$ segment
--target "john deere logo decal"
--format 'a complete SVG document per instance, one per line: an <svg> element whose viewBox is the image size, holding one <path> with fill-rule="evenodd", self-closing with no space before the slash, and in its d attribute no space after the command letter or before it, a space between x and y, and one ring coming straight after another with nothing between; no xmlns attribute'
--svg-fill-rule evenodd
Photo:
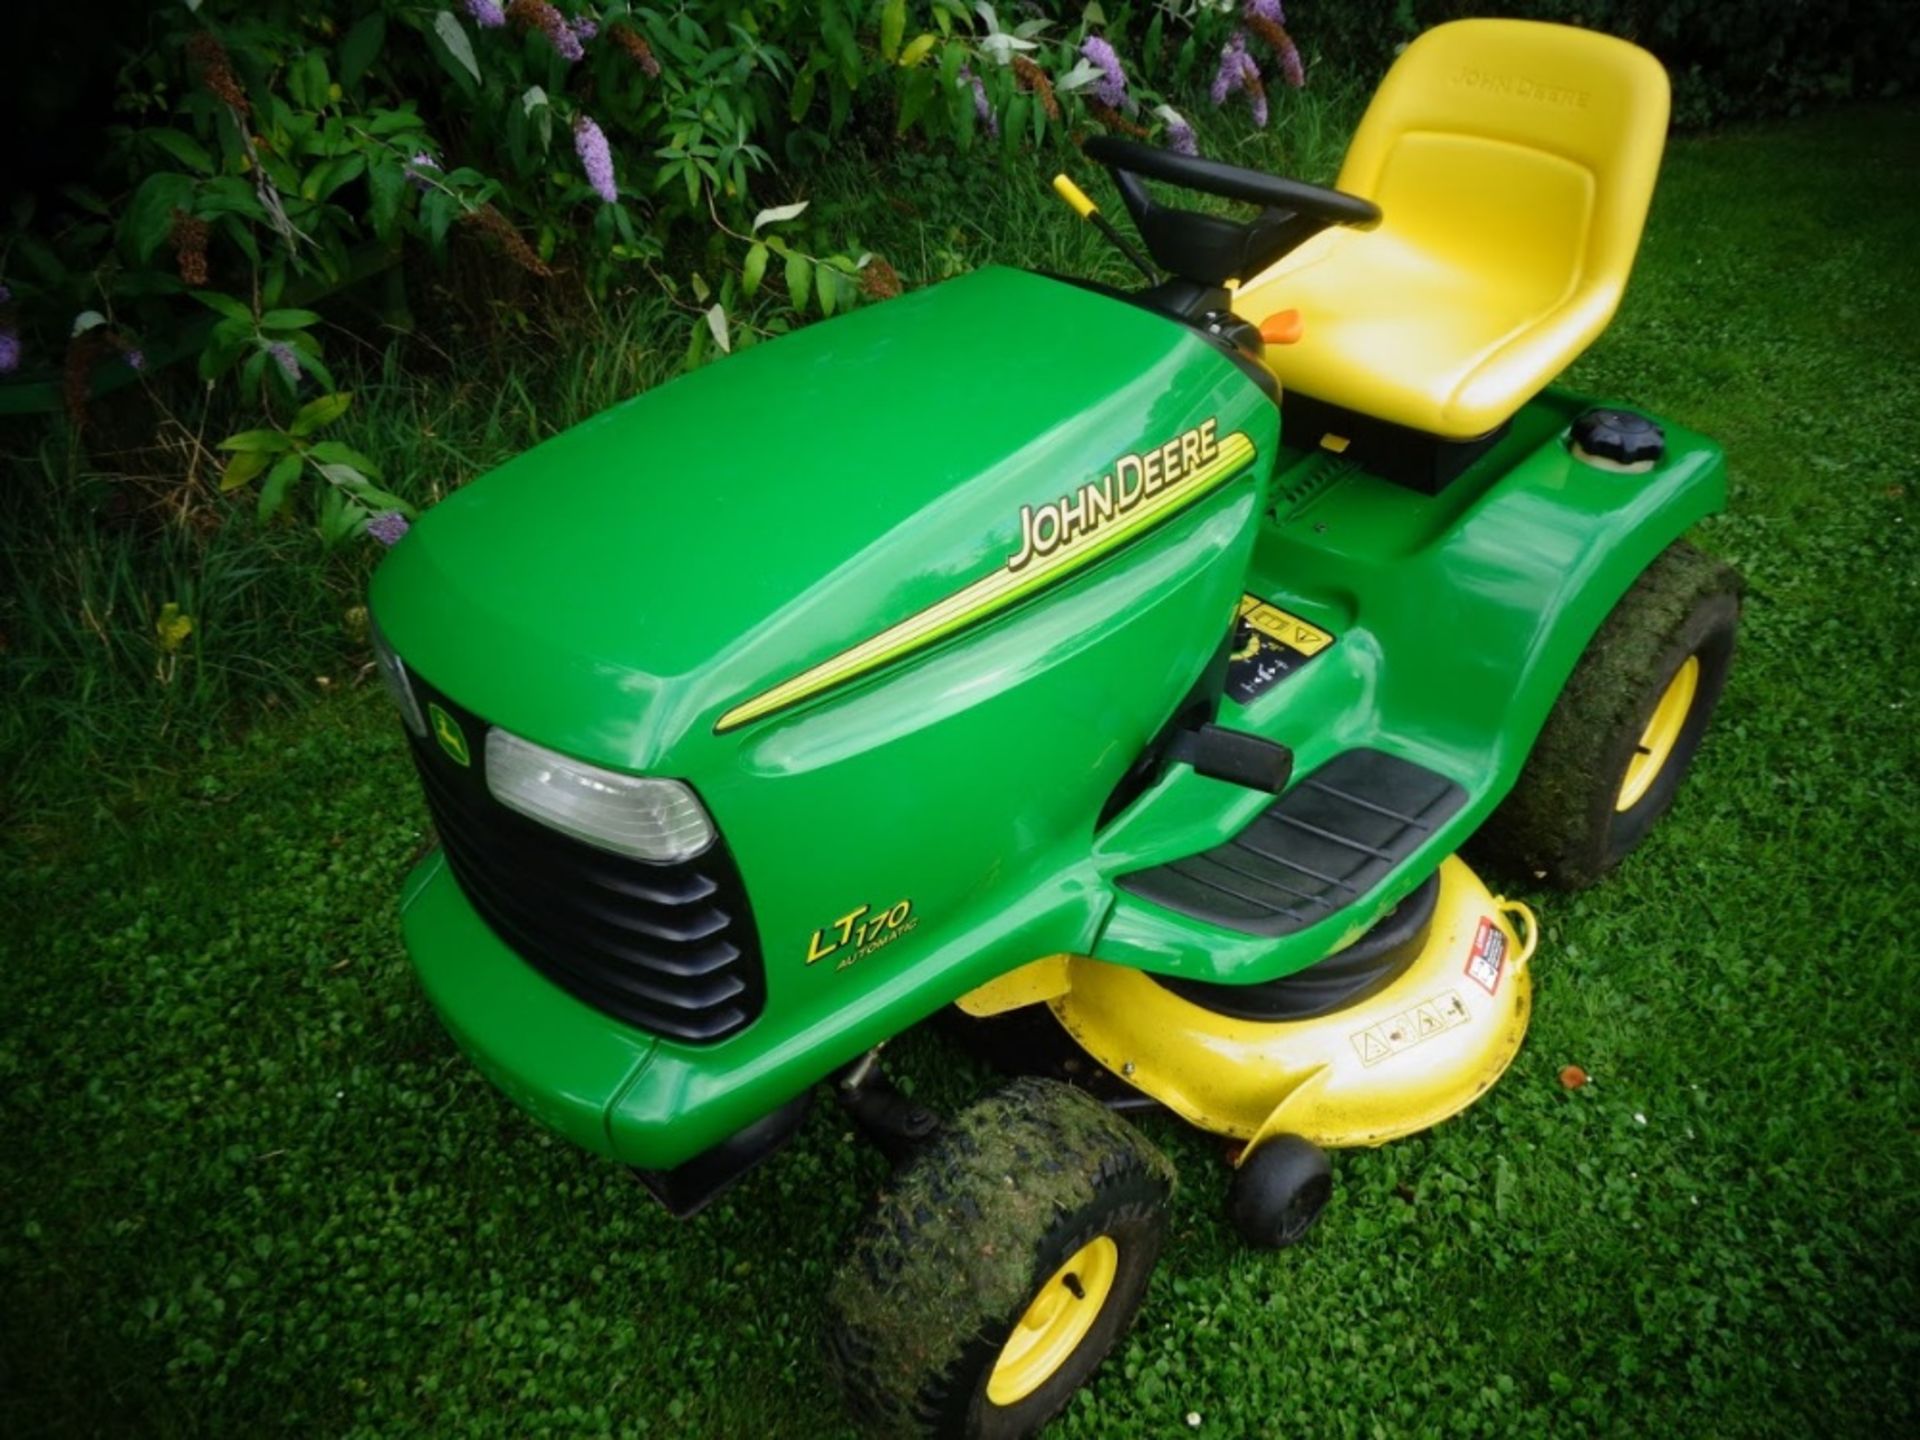
<svg viewBox="0 0 1920 1440"><path fill-rule="evenodd" d="M1076 492L1037 507L1022 505L1020 515L1021 547L1007 561L1007 570L1017 572L1043 558L1089 540L1106 527L1120 521L1154 497L1175 488L1219 458L1221 448L1216 436L1216 420L1211 418L1165 444L1140 454L1129 453L1116 459L1110 472L1080 486Z"/></svg>
<svg viewBox="0 0 1920 1440"><path fill-rule="evenodd" d="M1070 575L1175 514L1244 472L1256 454L1251 439L1239 431L1218 439L1216 419L1211 418L1156 447L1118 457L1100 477L1055 500L1019 508L1018 546L1000 567L956 593L818 665L796 675L723 714L715 727L721 733L805 700L933 644Z"/></svg>
<svg viewBox="0 0 1920 1440"><path fill-rule="evenodd" d="M470 765L470 751L464 734L458 723L438 704L429 702L428 709L429 719L435 736L444 752L457 764L464 767Z"/></svg>

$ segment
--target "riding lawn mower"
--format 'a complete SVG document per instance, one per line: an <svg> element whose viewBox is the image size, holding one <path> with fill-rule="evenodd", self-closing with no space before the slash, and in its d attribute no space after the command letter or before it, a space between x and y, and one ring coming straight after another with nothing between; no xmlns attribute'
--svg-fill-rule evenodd
<svg viewBox="0 0 1920 1440"><path fill-rule="evenodd" d="M1538 929L1525 905L1492 894L1459 850L1530 886L1584 887L1622 861L1669 806L1728 677L1739 580L1681 537L1725 502L1721 450L1681 426L1551 385L1614 315L1638 244L1665 137L1669 87L1658 62L1627 42L1546 23L1464 20L1425 33L1391 67L1331 189L1108 136L1090 140L1139 236L1129 242L1065 176L1056 187L1141 269L1137 290L993 266L797 332L645 393L529 451L432 509L381 565L371 593L380 666L400 708L440 843L406 882L404 935L425 990L460 1046L509 1097L562 1135L631 1169L671 1212L689 1215L780 1147L824 1090L898 1165L831 1291L828 1352L856 1413L881 1433L1027 1435L1056 1413L1130 1324L1162 1246L1173 1169L1125 1115L1155 1107L1232 1144L1228 1214L1252 1245L1299 1241L1331 1195L1330 1149L1375 1145L1441 1122L1489 1090L1523 1042ZM937 1014L1022 1073L960 1114L938 1116L886 1083L881 1047ZM1177 207L1169 188L1252 208Z"/></svg>

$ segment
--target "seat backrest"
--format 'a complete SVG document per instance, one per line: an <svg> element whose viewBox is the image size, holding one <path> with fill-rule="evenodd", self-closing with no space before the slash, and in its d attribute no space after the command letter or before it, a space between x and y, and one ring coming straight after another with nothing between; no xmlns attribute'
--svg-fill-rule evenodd
<svg viewBox="0 0 1920 1440"><path fill-rule="evenodd" d="M1384 212L1384 227L1424 252L1479 273L1498 268L1505 282L1540 302L1577 287L1623 289L1638 245L1662 153L1669 111L1668 79L1658 60L1634 44L1590 31L1552 24L1510 20L1466 20L1440 25L1417 38L1390 68L1355 135L1339 177L1339 188L1374 200Z"/></svg>

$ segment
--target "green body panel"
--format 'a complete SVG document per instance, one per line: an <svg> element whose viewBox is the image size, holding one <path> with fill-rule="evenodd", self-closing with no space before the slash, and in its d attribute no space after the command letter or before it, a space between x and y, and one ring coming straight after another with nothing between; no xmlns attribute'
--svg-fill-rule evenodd
<svg viewBox="0 0 1920 1440"><path fill-rule="evenodd" d="M684 1162L973 987L1041 954L1089 951L1152 969L1241 981L1297 970L1346 941L1407 886L1391 881L1363 907L1285 941L1252 941L1118 895L1114 875L1217 843L1267 801L1178 767L1096 836L1096 817L1117 781L1219 653L1244 589L1335 632L1336 644L1247 708L1225 702L1221 722L1283 739L1305 768L1352 744L1375 743L1458 779L1472 802L1427 848L1437 863L1506 791L1566 674L1605 613L1648 560L1723 498L1719 452L1698 437L1671 429L1668 459L1648 476L1613 476L1572 461L1562 439L1579 401L1550 394L1527 407L1504 442L1438 498L1279 447L1277 409L1233 363L1187 328L1114 299L1030 275L993 269L807 330L672 383L533 450L427 514L376 576L372 606L385 633L415 671L498 726L598 764L688 780L709 808L744 876L764 952L767 1007L746 1030L711 1046L653 1039L605 1017L535 974L481 922L438 859L424 861L408 893L406 936L429 993L463 1046L519 1102L579 1143L653 1169ZM728 710L998 572L1022 546L1022 506L1037 507L1207 420L1252 442L1252 462L1097 562L945 639L764 718L717 730ZM911 901L912 928L873 953L808 958L843 915Z"/></svg>
<svg viewBox="0 0 1920 1440"><path fill-rule="evenodd" d="M438 850L419 863L409 880L403 907L403 932L422 984L464 1052L514 1102L574 1143L603 1154L613 1153L607 1127L608 1102L658 1042L575 999L537 973L500 940L468 903Z"/></svg>
<svg viewBox="0 0 1920 1440"><path fill-rule="evenodd" d="M1292 748L1300 775L1341 751L1363 746L1385 749L1447 775L1468 790L1468 803L1370 896L1317 924L1277 940L1242 935L1190 920L1122 893L1094 954L1141 969L1245 984L1297 972L1358 937L1465 840L1511 788L1559 692L1599 623L1654 557L1695 523L1725 505L1725 472L1720 448L1698 434L1667 423L1668 454L1652 473L1626 476L1574 459L1563 436L1592 401L1551 389L1526 407L1497 446L1438 496L1425 496L1374 477L1325 452L1285 448L1273 483L1276 516L1263 530L1246 589L1337 636L1334 644L1247 707L1226 700L1219 723L1269 736ZM1181 766L1098 837L1100 874L1109 877L1205 849L1239 829L1268 803L1265 797L1206 779Z"/></svg>

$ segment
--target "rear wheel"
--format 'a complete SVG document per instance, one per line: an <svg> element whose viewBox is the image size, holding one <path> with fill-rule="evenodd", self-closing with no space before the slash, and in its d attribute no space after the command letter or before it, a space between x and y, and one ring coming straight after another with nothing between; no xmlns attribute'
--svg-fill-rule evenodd
<svg viewBox="0 0 1920 1440"><path fill-rule="evenodd" d="M1479 843L1497 861L1562 889L1591 886L1637 846L1669 807L1711 720L1730 671L1740 606L1741 580L1732 568L1678 541L1648 566L1602 626L1568 680L1513 791L1485 825Z"/></svg>
<svg viewBox="0 0 1920 1440"><path fill-rule="evenodd" d="M1031 1434L1062 1408L1133 1320L1162 1246L1174 1176L1170 1164L1144 1137L1087 1095L1055 1082L1030 1077L1016 1082L958 1115L885 1195L830 1294L829 1353L854 1413L876 1434L1011 1438Z"/></svg>

